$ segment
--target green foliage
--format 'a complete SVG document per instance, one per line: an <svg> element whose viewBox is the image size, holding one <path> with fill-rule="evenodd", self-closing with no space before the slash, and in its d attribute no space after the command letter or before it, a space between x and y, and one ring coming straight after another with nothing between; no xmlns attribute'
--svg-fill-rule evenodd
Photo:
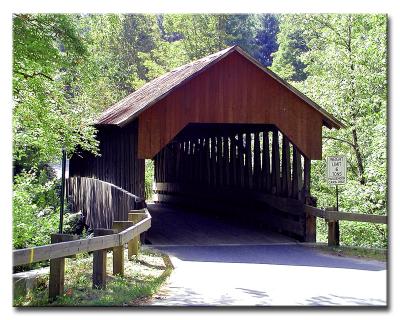
<svg viewBox="0 0 400 320"><path fill-rule="evenodd" d="M256 37L256 42L259 47L258 53L256 57L261 63L263 65L267 67L271 66L273 59L272 54L278 50L278 46L277 35L279 31L279 23L276 15L272 14L265 14L260 17L262 27L258 31Z"/></svg>
<svg viewBox="0 0 400 320"><path fill-rule="evenodd" d="M152 160L146 159L145 162L145 196L146 200L152 200L153 194L154 171L154 161Z"/></svg>
<svg viewBox="0 0 400 320"><path fill-rule="evenodd" d="M283 15L279 17L279 25L280 31L277 36L277 40L279 44L279 50L274 52L272 55L273 59L273 63L271 69L285 79L292 81L304 81L307 77L307 73L305 69L306 65L301 59L301 55L307 51L308 49L307 45L302 34L303 30L298 25L293 22L293 16L289 15Z"/></svg>
<svg viewBox="0 0 400 320"><path fill-rule="evenodd" d="M28 169L40 164L53 161L59 157L62 144L71 153L79 143L84 149L95 151L96 147L94 136L95 129L89 125L92 114L84 105L72 105L70 100L69 79L71 69L80 64L85 53L85 47L75 29L70 16L66 15L32 14L16 14L13 20L13 94L14 98L13 121L13 159L17 168L21 167Z"/></svg>
<svg viewBox="0 0 400 320"><path fill-rule="evenodd" d="M59 199L55 188L59 185L59 181L55 179L49 180L44 171L39 172L24 172L14 177L13 196L13 247L16 249L47 244L50 243L50 234L57 231L58 223L58 205Z"/></svg>
<svg viewBox="0 0 400 320"><path fill-rule="evenodd" d="M387 175L386 164L386 108L387 84L386 75L387 37L386 33L387 17L383 15L352 15L330 14L328 15L286 15L281 18L279 39L280 47L275 57L273 67L279 74L288 80L295 80L292 75L297 73L293 63L294 59L302 62L307 77L292 84L344 123L345 128L338 130L323 129L323 160L329 155L346 155L348 165L348 183L340 188L340 209L344 211L371 214L386 214ZM343 222L341 240L348 245L359 244L385 246L387 241L386 229L372 225ZM319 207L335 206L336 202L334 188L326 184L326 161L312 161L311 192L317 198ZM290 49L291 43L290 34L296 34L302 39L307 50L296 52ZM296 56L284 59L292 54Z"/></svg>
<svg viewBox="0 0 400 320"><path fill-rule="evenodd" d="M52 303L48 303L48 276L38 288L28 293L27 296L20 296L14 300L14 306L20 307L45 306L136 306L142 304L144 299L147 299L157 292L161 286L169 276L172 270L171 266L167 265L163 262L163 258L159 254L149 250L140 251L139 258L134 261L128 260L125 255L125 268L124 277L117 276L107 280L107 285L105 290L92 289L92 258L85 255L78 255L76 259L66 259L65 286L65 294ZM107 268L112 269L112 257L109 255L107 259Z"/></svg>

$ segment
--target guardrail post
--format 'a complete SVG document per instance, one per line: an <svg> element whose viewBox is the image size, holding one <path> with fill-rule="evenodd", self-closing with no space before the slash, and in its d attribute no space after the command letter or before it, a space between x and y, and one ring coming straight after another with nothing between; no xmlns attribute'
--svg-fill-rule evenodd
<svg viewBox="0 0 400 320"><path fill-rule="evenodd" d="M305 212L305 237L304 241L307 242L311 242L315 243L316 241L316 217L308 212ZM316 198L309 196L307 196L305 200L305 204L311 206L316 207L317 203Z"/></svg>
<svg viewBox="0 0 400 320"><path fill-rule="evenodd" d="M64 293L64 284L65 262L65 257L60 258L50 259L50 264L49 287L49 298L48 298L50 302L54 301L56 298ZM75 240L78 238L76 235L66 234L51 234L51 243L56 243L70 241Z"/></svg>
<svg viewBox="0 0 400 320"><path fill-rule="evenodd" d="M337 220L329 220L328 223L328 246L339 246L340 242L339 237L340 239L339 225L339 221Z"/></svg>
<svg viewBox="0 0 400 320"><path fill-rule="evenodd" d="M305 234L305 242L316 242L316 217L308 213L306 213L305 226L306 229Z"/></svg>
<svg viewBox="0 0 400 320"><path fill-rule="evenodd" d="M107 275L106 271L107 249L99 250L93 252L93 273L92 277L93 285L92 284L93 289L104 289L106 286L106 275ZM111 229L106 229L101 228L97 229L94 229L94 237L109 235L113 234L115 232Z"/></svg>
<svg viewBox="0 0 400 320"><path fill-rule="evenodd" d="M328 246L339 246L340 242L339 222L339 220L331 219L333 218L329 216L329 212L328 212L326 216L327 216L328 226ZM337 209L332 207L329 207L325 209L325 211L334 211Z"/></svg>
<svg viewBox="0 0 400 320"><path fill-rule="evenodd" d="M124 272L124 246L123 244L121 245L113 248L113 275L118 275L123 276ZM114 221L111 229L115 229L118 233L129 227L133 225L134 224L130 221Z"/></svg>
<svg viewBox="0 0 400 320"><path fill-rule="evenodd" d="M128 242L128 260L129 258L130 260L133 255L138 255L139 251L140 240L140 236L135 236L133 239ZM134 225L142 220L145 216L144 210L140 210L131 210L128 214L128 220L132 222L133 224Z"/></svg>

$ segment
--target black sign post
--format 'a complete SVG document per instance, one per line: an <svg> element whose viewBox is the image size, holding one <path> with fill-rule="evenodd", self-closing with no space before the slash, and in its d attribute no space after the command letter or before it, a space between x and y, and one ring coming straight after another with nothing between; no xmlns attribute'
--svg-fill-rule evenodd
<svg viewBox="0 0 400 320"><path fill-rule="evenodd" d="M60 205L60 214L59 229L59 233L62 234L63 228L63 220L64 208L65 188L65 180L66 160L66 152L64 147L63 146L62 153L62 169L61 186Z"/></svg>
<svg viewBox="0 0 400 320"><path fill-rule="evenodd" d="M339 204L338 189L338 185L336 185L336 211L339 211Z"/></svg>

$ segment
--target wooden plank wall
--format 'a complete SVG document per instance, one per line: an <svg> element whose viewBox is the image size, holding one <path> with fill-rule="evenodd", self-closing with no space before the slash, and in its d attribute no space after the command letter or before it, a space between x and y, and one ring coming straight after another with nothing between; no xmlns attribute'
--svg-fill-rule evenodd
<svg viewBox="0 0 400 320"><path fill-rule="evenodd" d="M92 178L82 177L72 177L67 180L66 193L73 211L77 211L81 210L85 217L86 224L92 229L97 228L102 228L111 229L113 221L128 221L128 211L144 208L145 204L142 199L124 190L109 183Z"/></svg>
<svg viewBox="0 0 400 320"><path fill-rule="evenodd" d="M72 157L70 161L70 177L90 177L111 183L127 191L140 197L144 197L144 159L137 159L138 149L138 121L136 120L122 128L114 126L99 127L97 138L100 143L99 147L101 156L96 157L92 154L88 152L76 152Z"/></svg>
<svg viewBox="0 0 400 320"><path fill-rule="evenodd" d="M214 205L218 202L234 205L239 204L238 198L244 195L248 202L240 204L251 208L253 204L261 202L266 211L274 214L268 218L271 225L280 230L287 231L301 239L305 237L305 214L301 208L305 202L305 198L310 196L309 178L310 160L302 155L299 151L275 126L267 130L249 129L235 133L229 132L217 135L186 135L182 134L160 151L155 158L155 179L159 201L198 204L194 199L202 199L201 202ZM267 201L262 200L264 195L272 195L275 202L280 203L280 209ZM286 204L293 200L297 202L296 206ZM214 197L219 194L219 198Z"/></svg>
<svg viewBox="0 0 400 320"><path fill-rule="evenodd" d="M252 124L274 124L295 144L302 153L311 159L321 159L322 153L322 130L323 118L322 114L310 106L287 88L268 75L238 53L232 53L191 80L175 89L162 99L142 112L139 116L139 158L151 159L183 129L190 123L239 124L243 123Z"/></svg>

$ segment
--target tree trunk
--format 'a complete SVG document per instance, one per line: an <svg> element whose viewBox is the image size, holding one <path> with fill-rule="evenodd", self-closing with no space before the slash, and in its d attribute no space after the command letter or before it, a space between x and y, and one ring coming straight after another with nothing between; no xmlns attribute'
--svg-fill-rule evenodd
<svg viewBox="0 0 400 320"><path fill-rule="evenodd" d="M360 184L365 185L366 181L365 182L364 168L363 161L359 145L358 144L358 139L356 129L352 129L353 147L356 156L359 179Z"/></svg>

